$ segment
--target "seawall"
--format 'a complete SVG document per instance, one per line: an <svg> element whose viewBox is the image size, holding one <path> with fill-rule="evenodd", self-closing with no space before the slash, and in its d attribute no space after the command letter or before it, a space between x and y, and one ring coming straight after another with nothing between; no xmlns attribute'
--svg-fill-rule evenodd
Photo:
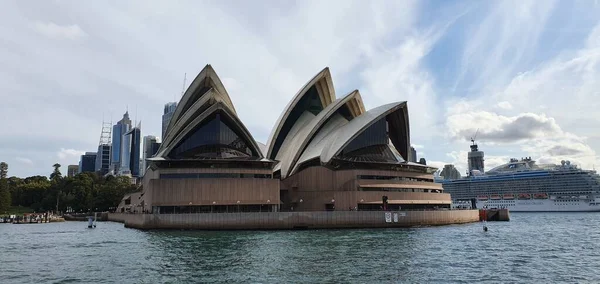
<svg viewBox="0 0 600 284"><path fill-rule="evenodd" d="M123 223L126 228L147 229L187 229L210 230L242 230L265 229L325 229L348 228L377 228L400 227L429 226L479 222L479 214L477 210L441 210L439 211L337 211L329 212L275 212L253 213L210 213L188 214L134 214L112 213L108 214L108 220Z"/></svg>

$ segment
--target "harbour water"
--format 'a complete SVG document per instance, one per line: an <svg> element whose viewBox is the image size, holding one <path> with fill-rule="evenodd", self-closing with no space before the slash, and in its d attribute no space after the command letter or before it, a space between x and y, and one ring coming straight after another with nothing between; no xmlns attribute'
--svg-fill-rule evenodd
<svg viewBox="0 0 600 284"><path fill-rule="evenodd" d="M0 283L196 283L200 282L305 283L339 282L345 283L455 283L475 281L533 283L566 282L600 282L598 267L600 260L600 213L512 213L510 222L488 222L489 232L483 232L481 223L435 227L403 229L321 230L291 231L228 231L214 232L192 231L142 231L124 228L121 223L99 222L96 229L87 229L86 222L72 222L24 225L0 224Z"/></svg>

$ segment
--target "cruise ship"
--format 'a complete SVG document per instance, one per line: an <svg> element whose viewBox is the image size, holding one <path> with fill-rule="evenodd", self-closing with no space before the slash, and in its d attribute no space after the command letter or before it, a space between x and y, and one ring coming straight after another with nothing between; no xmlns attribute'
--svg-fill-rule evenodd
<svg viewBox="0 0 600 284"><path fill-rule="evenodd" d="M600 177L595 170L583 170L567 161L562 161L560 165L537 165L535 161L529 158L513 159L509 162L484 173L478 170L472 170L468 177L451 180L440 180L446 193L450 193L453 201L453 208L505 208L515 212L541 212L560 211L567 212L600 211ZM477 150L476 144L470 148L481 154L481 166L483 163L483 152ZM473 162L469 159L469 165Z"/></svg>

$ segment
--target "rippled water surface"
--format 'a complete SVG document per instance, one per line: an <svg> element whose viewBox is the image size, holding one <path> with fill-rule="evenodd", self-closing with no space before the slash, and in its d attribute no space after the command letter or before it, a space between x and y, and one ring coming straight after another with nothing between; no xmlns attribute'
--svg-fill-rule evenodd
<svg viewBox="0 0 600 284"><path fill-rule="evenodd" d="M600 213L512 213L510 222L488 222L490 230L484 234L481 223L425 228L399 229L204 232L200 231L141 231L124 228L122 224L109 222L99 223L96 229L87 229L87 222L78 222L26 225L0 224L0 283L187 283L210 282L295 283L349 282L356 283L445 283L478 281L532 283L567 282L587 282L600 283Z"/></svg>

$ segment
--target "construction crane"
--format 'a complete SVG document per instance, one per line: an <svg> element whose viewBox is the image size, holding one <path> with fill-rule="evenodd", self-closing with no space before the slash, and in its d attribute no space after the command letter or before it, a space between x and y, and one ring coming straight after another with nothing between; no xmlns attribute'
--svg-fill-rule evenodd
<svg viewBox="0 0 600 284"><path fill-rule="evenodd" d="M474 146L475 144L475 140L478 134L479 130L479 127L476 131L475 135L472 137L471 136L471 141L473 144Z"/></svg>

